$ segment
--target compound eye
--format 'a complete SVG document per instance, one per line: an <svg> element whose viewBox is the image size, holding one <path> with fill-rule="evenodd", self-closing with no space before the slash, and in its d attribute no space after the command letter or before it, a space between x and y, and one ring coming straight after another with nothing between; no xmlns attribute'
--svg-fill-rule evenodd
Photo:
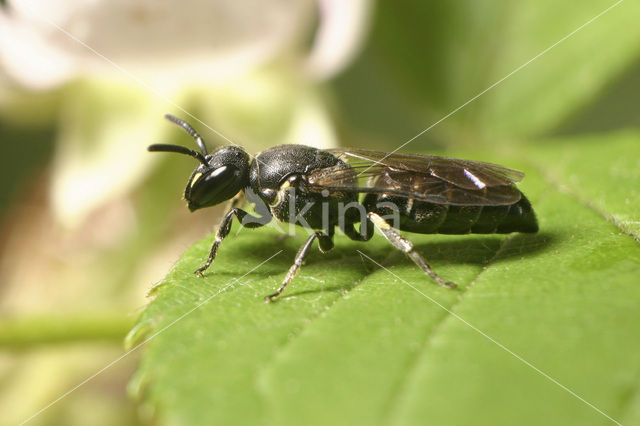
<svg viewBox="0 0 640 426"><path fill-rule="evenodd" d="M192 177L187 186L185 194L190 210L216 205L233 197L241 190L244 184L240 171L234 166L227 165L208 170L204 172L196 172Z"/></svg>

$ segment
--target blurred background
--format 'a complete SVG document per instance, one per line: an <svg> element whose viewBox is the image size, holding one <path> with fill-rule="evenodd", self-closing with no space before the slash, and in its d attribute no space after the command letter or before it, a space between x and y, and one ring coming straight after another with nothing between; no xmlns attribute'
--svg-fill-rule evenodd
<svg viewBox="0 0 640 426"><path fill-rule="evenodd" d="M588 0L575 4L527 0L377 2L372 0L283 0L137 1L66 0L58 1L0 1L0 409L3 425L22 422L124 353L122 340L147 302L145 295L187 247L212 231L222 211L218 207L190 214L180 196L195 162L186 157L145 152L148 144L160 142L194 146L190 137L162 118L168 112L192 122L210 147L233 142L255 152L278 143L300 143L322 147L357 146L390 151L437 123L406 146L404 152L439 152L507 150L516 145L540 143L553 136L601 133L640 127L638 96L640 89L640 30L636 21L640 7L635 3ZM139 355L134 352L35 418L32 424L137 424L146 421L144 410L127 397L126 387Z"/></svg>

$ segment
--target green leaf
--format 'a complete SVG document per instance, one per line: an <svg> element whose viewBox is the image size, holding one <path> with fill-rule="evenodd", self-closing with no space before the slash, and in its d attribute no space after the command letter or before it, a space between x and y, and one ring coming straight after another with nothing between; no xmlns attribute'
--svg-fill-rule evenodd
<svg viewBox="0 0 640 426"><path fill-rule="evenodd" d="M589 0L578 3L559 3L551 0L521 1L496 0L479 2L464 0L445 2L411 2L399 5L394 2L379 2L370 44L364 55L341 80L343 113L357 118L350 120L373 135L379 134L378 127L384 127L400 143L459 107L465 106L436 129L443 128L456 137L444 138L447 142L460 144L460 139L485 140L547 134L597 99L613 80L635 64L640 54L640 27L634 23L640 14L640 2ZM398 115L399 96L413 101L413 107L405 105ZM354 96L355 92L371 94L366 97ZM428 133L421 141L434 136Z"/></svg>
<svg viewBox="0 0 640 426"><path fill-rule="evenodd" d="M640 423L638 380L640 376L640 286L640 247L628 230L611 221L623 213L638 221L640 200L628 179L637 176L638 134L620 134L595 138L578 153L567 140L521 149L503 162L528 172L522 188L535 206L542 230L537 234L443 236L407 234L440 275L461 284L457 291L438 287L379 235L366 245L338 237L335 250L323 255L314 250L283 298L268 306L262 298L277 288L305 235L281 241L276 230L243 230L236 236L237 224L223 244L212 270L201 280L191 274L205 260L211 237L191 247L153 293L155 297L140 318L130 343L148 341L132 389L154 408L161 424L343 425L502 424L602 425L611 423L607 416L626 424ZM595 164L612 172L592 175ZM627 187L628 201L621 202L619 196ZM611 195L595 198L603 190Z"/></svg>
<svg viewBox="0 0 640 426"><path fill-rule="evenodd" d="M605 139L601 136L584 136L550 140L533 152L536 165L550 181L606 217L631 236L640 241L640 224L638 210L638 200L640 200L640 158L637 154L640 143L640 138L636 132L621 132L610 135Z"/></svg>

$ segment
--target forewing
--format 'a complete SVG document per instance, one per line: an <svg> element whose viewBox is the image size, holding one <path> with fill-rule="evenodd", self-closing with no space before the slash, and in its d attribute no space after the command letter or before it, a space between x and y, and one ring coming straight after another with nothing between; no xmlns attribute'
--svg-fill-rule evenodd
<svg viewBox="0 0 640 426"><path fill-rule="evenodd" d="M386 193L408 197L438 204L465 205L510 205L521 199L521 192L512 184L521 180L525 174L516 170L489 163L427 155L392 154L374 151L347 149L332 149L328 150L349 164L351 168L335 167L315 170L311 172L308 178L312 190L349 191L367 193Z"/></svg>
<svg viewBox="0 0 640 426"><path fill-rule="evenodd" d="M345 160L355 167L369 166L373 164L389 168L429 174L440 178L462 188L479 189L485 186L491 186L506 185L521 181L524 176L522 172L495 164L468 160L450 158L432 155L424 155L389 153L356 149L331 149L327 151Z"/></svg>

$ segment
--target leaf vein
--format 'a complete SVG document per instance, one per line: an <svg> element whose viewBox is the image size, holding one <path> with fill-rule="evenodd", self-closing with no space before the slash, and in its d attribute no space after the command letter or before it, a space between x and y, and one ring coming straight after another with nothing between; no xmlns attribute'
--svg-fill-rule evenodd
<svg viewBox="0 0 640 426"><path fill-rule="evenodd" d="M374 269L366 273L360 278L356 280L349 286L323 310L307 318L303 326L291 333L279 344L274 346L268 359L266 359L262 367L255 372L254 388L261 399L261 405L266 408L264 415L266 420L272 418L268 397L272 386L263 383L262 378L266 377L270 367L278 357L282 353L316 321L323 316L340 301L344 300L347 295L356 287L368 277L378 270Z"/></svg>
<svg viewBox="0 0 640 426"><path fill-rule="evenodd" d="M637 234L632 230L626 227L616 219L614 215L608 213L589 200L583 197L576 191L567 185L563 185L557 175L547 169L543 168L542 165L534 161L528 162L534 167L547 183L561 193L571 196L573 198L581 204L600 215L607 221L611 223L623 233L630 237L638 243L640 243L640 235Z"/></svg>
<svg viewBox="0 0 640 426"><path fill-rule="evenodd" d="M446 311L437 323L427 331L420 347L406 364L404 372L391 393L388 402L381 413L382 424L392 424L394 415L398 410L403 397L409 390L409 385L411 378L419 365L419 361L430 347L433 340L450 316ZM496 249L493 255L469 282L462 294L455 303L448 307L450 311L454 309L462 303L465 299L464 297L475 284L477 280L488 268L499 255L508 242L513 237L506 237Z"/></svg>

